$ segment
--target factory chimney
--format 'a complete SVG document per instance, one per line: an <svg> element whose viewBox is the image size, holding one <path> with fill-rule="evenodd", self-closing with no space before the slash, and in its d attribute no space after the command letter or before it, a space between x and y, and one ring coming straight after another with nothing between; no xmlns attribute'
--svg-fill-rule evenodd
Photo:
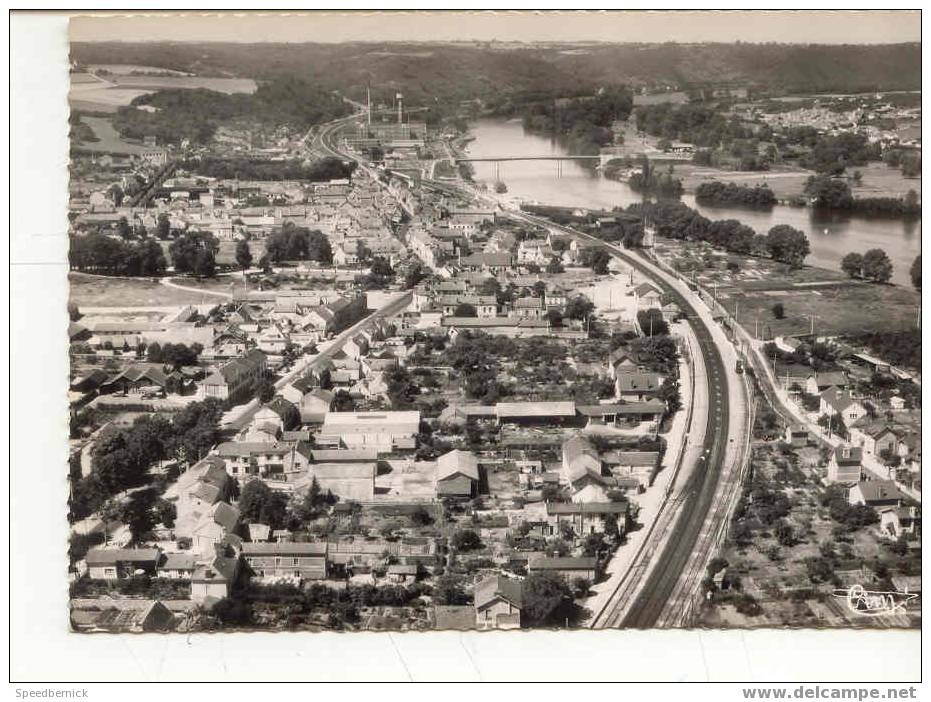
<svg viewBox="0 0 931 702"><path fill-rule="evenodd" d="M397 103L397 109L398 125L402 124L403 104L403 95L399 91L396 95Z"/></svg>
<svg viewBox="0 0 931 702"><path fill-rule="evenodd" d="M371 87L367 86L367 124L371 126L371 99L370 88Z"/></svg>

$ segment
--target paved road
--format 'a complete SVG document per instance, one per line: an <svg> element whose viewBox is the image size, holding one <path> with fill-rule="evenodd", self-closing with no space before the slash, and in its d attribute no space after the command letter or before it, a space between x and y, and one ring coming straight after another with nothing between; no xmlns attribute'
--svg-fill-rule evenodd
<svg viewBox="0 0 931 702"><path fill-rule="evenodd" d="M172 277L164 277L160 279L160 283L168 287L185 291L206 295L216 296L231 300L233 296L231 292L225 292L216 290L212 290L189 286L186 286L174 283Z"/></svg>
<svg viewBox="0 0 931 702"><path fill-rule="evenodd" d="M400 294L397 298L375 311L339 334L326 349L311 359L303 356L290 371L275 383L275 389L280 390L304 374L320 366L324 361L332 358L352 336L360 332L377 319L389 318L399 313L409 305L412 299L412 293L408 291ZM224 417L222 428L240 431L250 424L261 404L253 398L249 403L235 407Z"/></svg>

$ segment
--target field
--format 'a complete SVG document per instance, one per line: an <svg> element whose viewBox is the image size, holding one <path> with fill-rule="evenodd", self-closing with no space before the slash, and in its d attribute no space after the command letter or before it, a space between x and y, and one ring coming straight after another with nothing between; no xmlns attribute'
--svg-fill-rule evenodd
<svg viewBox="0 0 931 702"><path fill-rule="evenodd" d="M789 169L776 169L764 172L728 171L686 163L675 167L675 177L681 178L686 193L694 193L700 183L710 181L732 182L749 187L767 184L778 199L786 199L800 195L808 178L813 172L795 168Z"/></svg>
<svg viewBox="0 0 931 702"><path fill-rule="evenodd" d="M69 93L69 103L73 109L102 112L115 112L119 107L129 105L132 100L138 96L165 89L181 88L188 89L204 88L229 94L238 93L254 93L257 87L256 83L250 79L232 78L213 78L179 74L175 76L151 75L129 75L134 70L146 69L146 67L124 65L109 65L105 67L110 73L105 77L87 73L71 73L71 89Z"/></svg>
<svg viewBox="0 0 931 702"><path fill-rule="evenodd" d="M89 70L95 72L105 72L120 75L128 75L134 73L161 74L171 73L173 75L180 76L191 75L191 74L169 69L157 67L128 64L95 64L87 67Z"/></svg>
<svg viewBox="0 0 931 702"><path fill-rule="evenodd" d="M914 190L921 196L921 178L905 178L899 169L889 167L882 163L871 163L866 166L855 168L863 174L861 185L852 186L852 192L855 197L904 197L909 190Z"/></svg>
<svg viewBox="0 0 931 702"><path fill-rule="evenodd" d="M165 307L218 301L219 297L169 287L151 279L133 279L95 276L73 272L69 274L70 300L80 307L115 307L122 306L131 307L138 306ZM179 284L195 286L197 281L179 280ZM228 280L226 284L228 290Z"/></svg>
<svg viewBox="0 0 931 702"><path fill-rule="evenodd" d="M736 310L739 321L749 333L765 338L782 335L809 334L813 315L815 333L828 335L854 334L865 331L889 332L912 328L918 318L920 295L911 288L899 285L881 285L849 280L841 272L806 266L794 270L770 260L722 253L697 244L682 245L678 242L662 241L657 243L657 254L670 265L684 271L705 289L711 291L716 290L717 298L731 315ZM777 320L772 310L776 303L783 303L785 317ZM727 261L736 262L739 268L736 272L727 270Z"/></svg>
<svg viewBox="0 0 931 702"><path fill-rule="evenodd" d="M814 172L796 168L776 168L763 172L737 171L728 171L686 163L675 165L675 176L681 179L686 193L694 193L700 183L710 181L732 182L749 187L766 184L780 200L792 198L802 194L807 180ZM859 186L850 181L852 193L856 197L904 197L909 190L914 190L921 196L921 178L905 178L898 169L891 168L882 163L871 163L867 165L849 169L847 174L851 176L854 171L860 171L863 177Z"/></svg>
<svg viewBox="0 0 931 702"><path fill-rule="evenodd" d="M767 338L782 335L808 334L813 320L815 333L831 336L872 332L892 332L913 328L918 318L919 295L901 286L877 285L861 283L820 287L816 289L786 289L774 291L743 291L723 294L719 297L726 308L731 309L737 304L739 322L753 334L758 321L760 334ZM785 309L785 317L781 320L775 318L771 308L780 301Z"/></svg>

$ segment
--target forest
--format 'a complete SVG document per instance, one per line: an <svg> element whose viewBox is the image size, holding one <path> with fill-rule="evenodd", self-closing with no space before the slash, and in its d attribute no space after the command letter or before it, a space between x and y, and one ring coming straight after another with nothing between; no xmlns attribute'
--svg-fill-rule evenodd
<svg viewBox="0 0 931 702"><path fill-rule="evenodd" d="M146 136L155 136L159 143L178 143L184 140L201 144L208 142L221 124L237 120L244 120L277 126L286 125L296 130L305 130L314 125L344 116L351 112L350 106L333 93L306 79L291 77L285 77L261 84L254 94L229 94L203 89L176 89L162 90L137 97L128 106L119 108L114 118L114 126L124 138L141 140Z"/></svg>

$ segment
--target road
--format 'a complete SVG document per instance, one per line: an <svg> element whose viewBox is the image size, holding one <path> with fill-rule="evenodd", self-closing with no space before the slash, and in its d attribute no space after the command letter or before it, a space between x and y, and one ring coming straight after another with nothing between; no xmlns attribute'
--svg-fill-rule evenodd
<svg viewBox="0 0 931 702"><path fill-rule="evenodd" d="M160 279L160 283L168 287L185 291L206 295L221 297L227 300L232 300L232 293L189 286L186 286L174 283L172 277L164 277Z"/></svg>
<svg viewBox="0 0 931 702"><path fill-rule="evenodd" d="M409 305L412 299L412 293L408 291L401 294L395 299L340 333L326 349L312 358L302 357L289 372L275 383L276 390L281 390L300 376L320 366L324 361L332 358L352 336L360 332L377 319L389 318L399 313ZM240 431L250 424L261 403L254 399L248 403L235 407L225 414L221 428Z"/></svg>

